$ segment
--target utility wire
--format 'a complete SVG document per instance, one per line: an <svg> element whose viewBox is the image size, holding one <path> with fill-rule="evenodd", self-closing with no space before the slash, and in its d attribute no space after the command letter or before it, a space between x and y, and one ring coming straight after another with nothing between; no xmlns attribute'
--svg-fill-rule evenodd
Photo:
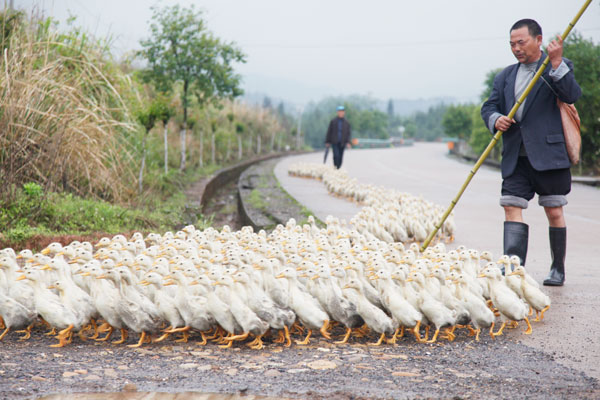
<svg viewBox="0 0 600 400"><path fill-rule="evenodd" d="M435 39L415 41L392 42L386 43L379 42L365 43L333 43L311 44L297 44L275 43L247 43L239 42L242 47L247 48L264 48L287 49L321 49L344 48L397 48L409 46L420 45L458 44L464 43L488 42L492 41L507 40L506 36L498 36L494 37L470 38L446 39ZM580 32L595 31L599 31L600 27L595 28L581 29Z"/></svg>

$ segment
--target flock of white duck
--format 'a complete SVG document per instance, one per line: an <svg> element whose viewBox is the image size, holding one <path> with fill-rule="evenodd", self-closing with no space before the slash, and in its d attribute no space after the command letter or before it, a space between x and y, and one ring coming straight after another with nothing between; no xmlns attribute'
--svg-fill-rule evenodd
<svg viewBox="0 0 600 400"><path fill-rule="evenodd" d="M371 344L394 343L408 330L418 342L434 343L439 337L454 341L456 328L465 329L478 340L483 328L493 337L501 335L505 326L516 327L519 321L525 321L528 335L532 330L528 317L536 312L536 321L541 320L551 301L519 263L518 257L501 256L495 263L489 251L480 252L462 247L448 251L442 241L421 253L415 241L407 248L399 241L389 242L377 236L358 215L350 224L328 216L325 228L319 228L311 216L305 225L299 225L292 219L268 233L247 227L235 232L229 228L198 230L191 225L175 233L123 236L105 237L95 244L75 241L66 246L54 242L37 254L28 249L16 253L11 247L0 251L0 341L12 330L23 333L20 339L27 340L35 323L44 323L59 342L52 347L61 347L72 342L75 332L81 340L108 341L115 330L122 336L112 344L125 343L130 331L140 335L135 347L151 341L160 342L177 333L182 336L176 341L187 341L191 332L197 332L205 345L209 339L224 347L253 336L247 344L254 349L262 349L264 335L275 335L274 342L291 346L291 334L303 336L296 344L308 344L314 330L330 340L334 324L346 329L335 343L346 343L352 335L359 338L374 331L379 339ZM497 265L504 265L510 273L504 278ZM495 331L496 319L499 315L502 326ZM372 195L367 192L359 201L364 202Z"/></svg>
<svg viewBox="0 0 600 400"><path fill-rule="evenodd" d="M355 178L350 178L345 170L322 164L306 163L291 164L288 170L289 175L322 180L330 194L342 197L358 203L363 206L361 210L350 222L359 232L367 232L375 237L388 243L398 242L407 243L411 241L423 242L427 237L428 233L434 230L436 223L445 210L441 206L411 194L370 184L359 183ZM454 215L451 213L438 231L438 237L452 240L455 228Z"/></svg>

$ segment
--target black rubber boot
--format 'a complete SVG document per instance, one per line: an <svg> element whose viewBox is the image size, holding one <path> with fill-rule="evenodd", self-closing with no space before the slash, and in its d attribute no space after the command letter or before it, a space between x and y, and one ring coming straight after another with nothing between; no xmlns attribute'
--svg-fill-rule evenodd
<svg viewBox="0 0 600 400"><path fill-rule="evenodd" d="M550 273L547 278L543 281L543 285L548 286L563 286L565 279L565 274L564 263L566 255L566 241L567 237L566 232L566 227L559 228L553 227L549 227L549 234L552 263Z"/></svg>
<svg viewBox="0 0 600 400"><path fill-rule="evenodd" d="M525 265L528 246L528 225L522 222L504 221L504 254L510 256L515 255L520 258L520 265ZM504 265L501 269L503 275L505 274Z"/></svg>

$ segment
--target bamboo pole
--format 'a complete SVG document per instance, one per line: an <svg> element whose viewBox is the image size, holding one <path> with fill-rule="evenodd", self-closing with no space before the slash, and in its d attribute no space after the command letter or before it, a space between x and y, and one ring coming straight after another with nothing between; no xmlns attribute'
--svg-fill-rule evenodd
<svg viewBox="0 0 600 400"><path fill-rule="evenodd" d="M442 216L440 222L435 225L435 229L431 231L421 247L421 252L426 249L453 209L458 202L463 193L475 174L488 156L491 151L502 135L502 131L498 130L495 134L492 139L471 170L467 178L447 209ZM533 87L544 71L550 61L548 56L544 61L521 96L514 105L507 116L508 118L512 119L519 108L529 94ZM565 30L561 38L564 41L581 16L585 11L591 2L591 0L586 0L584 4Z"/></svg>

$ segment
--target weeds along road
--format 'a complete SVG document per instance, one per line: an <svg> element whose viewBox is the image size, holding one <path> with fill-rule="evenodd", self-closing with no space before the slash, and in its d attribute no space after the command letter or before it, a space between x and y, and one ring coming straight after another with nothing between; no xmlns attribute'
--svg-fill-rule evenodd
<svg viewBox="0 0 600 400"><path fill-rule="evenodd" d="M543 288L551 297L552 305L543 323L534 325L534 334L528 337L518 334L514 337L524 344L545 351L561 363L584 372L592 377L600 378L600 337L597 332L600 321L600 314L594 311L600 307L600 299L597 295L597 289L600 285L600 257L598 241L600 237L600 189L580 184L573 184L565 211L568 233L565 286L561 288ZM447 207L467 177L473 164L448 156L447 145L436 143L418 143L413 146L389 149L350 150L344 153L343 168L361 183L370 183L411 193ZM455 220L457 225L456 240L450 247L461 245L480 250L491 250L495 256L501 254L504 212L499 205L501 182L500 171L483 165L477 173L454 209ZM275 173L286 191L322 219L331 214L348 220L360 209L356 204L327 195L324 185L318 181L287 176L287 167L296 161L322 163L323 154L319 152L285 158L276 166ZM527 258L527 271L540 283L549 272L550 258L547 221L542 207L538 206L536 197L529 204L529 208L524 211L524 219L530 226L529 252Z"/></svg>

